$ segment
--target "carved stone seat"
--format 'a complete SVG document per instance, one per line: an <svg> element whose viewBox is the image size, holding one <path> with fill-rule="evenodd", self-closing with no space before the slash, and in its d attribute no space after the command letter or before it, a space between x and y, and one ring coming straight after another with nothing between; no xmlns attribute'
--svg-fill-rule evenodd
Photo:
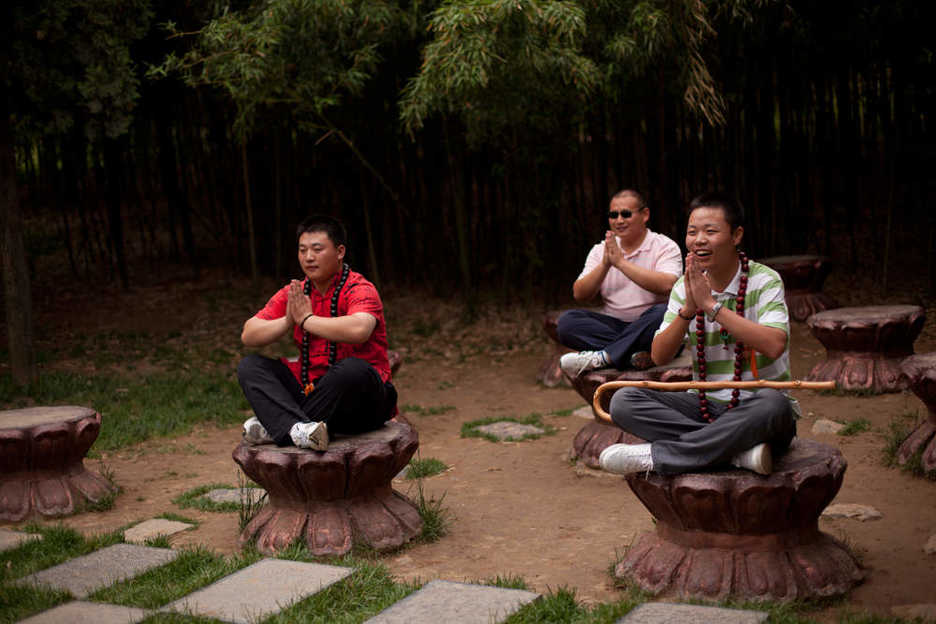
<svg viewBox="0 0 936 624"><path fill-rule="evenodd" d="M568 384L568 380L563 374L559 366L559 361L562 355L573 350L564 346L560 343L557 331L558 319L563 310L552 310L545 313L543 319L543 327L546 334L553 342L553 348L552 352L541 365L535 380L547 387L555 387L561 384Z"/></svg>
<svg viewBox="0 0 936 624"><path fill-rule="evenodd" d="M936 351L924 354L915 355L904 360L901 367L911 389L926 405L928 412L927 418L915 429L901 445L897 454L898 464L905 465L917 452L921 452L921 463L924 470L928 472L936 471Z"/></svg>
<svg viewBox="0 0 936 624"><path fill-rule="evenodd" d="M103 477L85 468L82 460L97 438L101 427L101 415L90 408L75 406L50 406L0 411L0 520L17 522L36 514L44 516L59 516L81 511L89 502L98 502L114 492L115 488Z"/></svg>
<svg viewBox="0 0 936 624"><path fill-rule="evenodd" d="M907 378L901 374L900 364L903 359L913 354L913 343L921 331L925 320L923 307L912 305L848 307L829 310L812 315L807 321L810 331L827 349L827 359L813 367L806 379L816 381L834 381L844 390L861 390L875 393L896 392L907 388Z"/></svg>
<svg viewBox="0 0 936 624"><path fill-rule="evenodd" d="M815 313L838 307L838 303L830 296L822 292L822 285L833 267L831 260L825 256L807 255L794 255L792 256L779 256L762 259L760 262L776 270L783 280L785 289L785 298L791 316L794 320L802 322Z"/></svg>
<svg viewBox="0 0 936 624"><path fill-rule="evenodd" d="M602 369L583 374L571 382L576 391L591 406L596 389L605 382L619 380L642 380L671 382L692 380L691 358L687 349L680 356L667 365L655 367L641 371L633 370ZM621 443L638 443L643 441L613 425L607 424L596 418L594 422L586 424L575 436L570 454L571 459L580 460L587 466L595 469L599 468L598 458L603 450L612 444ZM611 393L602 398L602 408L608 412Z"/></svg>
<svg viewBox="0 0 936 624"><path fill-rule="evenodd" d="M355 436L335 436L326 451L320 452L292 447L277 447L273 444L257 445L240 444L233 452L233 457L247 475L268 492L268 503L244 529L238 540L242 547L255 538L258 550L266 554L274 554L298 539L304 540L311 553L318 555L341 555L349 552L355 539L379 551L397 548L422 532L422 520L415 506L408 498L392 489L391 481L409 461L419 445L416 430L407 424L389 421L381 429Z"/></svg>
<svg viewBox="0 0 936 624"><path fill-rule="evenodd" d="M743 470L734 470L666 476L655 473L627 475L627 484L656 519L656 531L643 534L615 567L614 576L627 579L655 594L684 598L788 601L844 594L865 576L846 546L818 529L818 518L825 507L834 499L842 483L847 464L839 450L812 440L795 439L789 451L777 460L773 474L765 477Z"/></svg>

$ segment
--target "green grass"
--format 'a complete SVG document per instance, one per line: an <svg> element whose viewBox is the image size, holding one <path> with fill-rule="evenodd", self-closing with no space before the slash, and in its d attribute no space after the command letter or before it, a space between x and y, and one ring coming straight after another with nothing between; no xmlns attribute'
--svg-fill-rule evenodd
<svg viewBox="0 0 936 624"><path fill-rule="evenodd" d="M87 539L74 530L60 525L53 526L26 525L20 529L28 533L42 534L42 539L29 541L13 549L0 552L0 583L22 577L63 562L67 560L122 541L122 532L118 531L99 535Z"/></svg>
<svg viewBox="0 0 936 624"><path fill-rule="evenodd" d="M931 480L936 480L936 471L926 471L922 464L922 447L907 459L906 463L901 466L898 462L898 454L900 447L920 421L917 411L907 411L898 415L889 423L887 432L885 434L885 445L882 451L882 461L886 466L899 468L903 471L913 475Z"/></svg>
<svg viewBox="0 0 936 624"><path fill-rule="evenodd" d="M0 624L11 624L32 615L71 600L71 596L69 592L62 590L53 590L35 587L0 584Z"/></svg>
<svg viewBox="0 0 936 624"><path fill-rule="evenodd" d="M415 404L408 404L401 406L400 411L422 415L437 415L456 410L455 406L449 405L444 405L425 407Z"/></svg>
<svg viewBox="0 0 936 624"><path fill-rule="evenodd" d="M557 429L550 425L543 423L541 415L537 413L532 413L527 416L522 418L512 417L491 417L463 423L461 429L461 437L465 438L476 437L480 437L493 442L510 441L516 441L536 439L544 435L552 435L556 433ZM514 422L534 426L543 430L543 434L531 433L525 434L518 438L508 437L503 440L493 435L479 431L478 427L493 423L503 421Z"/></svg>
<svg viewBox="0 0 936 624"><path fill-rule="evenodd" d="M236 512L240 510L242 504L233 502L215 502L203 496L209 492L216 489L236 489L236 486L222 483L212 483L193 488L184 492L178 496L172 499L172 502L181 508L194 508L202 511L219 512Z"/></svg>
<svg viewBox="0 0 936 624"><path fill-rule="evenodd" d="M433 476L441 473L448 469L448 466L440 460L432 458L419 459L415 458L410 460L406 473L405 478L412 480Z"/></svg>
<svg viewBox="0 0 936 624"><path fill-rule="evenodd" d="M856 418L847 423L837 434L841 436L852 436L870 430L871 426L871 422L865 418Z"/></svg>
<svg viewBox="0 0 936 624"><path fill-rule="evenodd" d="M417 481L417 487L416 506L424 525L418 540L423 543L429 543L437 541L447 534L452 518L451 510L443 505L445 492L439 498L431 497L426 497L421 481Z"/></svg>
<svg viewBox="0 0 936 624"><path fill-rule="evenodd" d="M58 405L69 404L90 406L102 414L102 428L94 447L96 451L116 449L154 438L181 435L189 432L195 424L204 423L225 426L240 422L248 405L233 375L216 372L191 371L182 372L166 372L131 378L114 375L89 376L54 371L44 372L34 393L26 394L14 385L8 376L0 377L0 404L21 408L29 404Z"/></svg>

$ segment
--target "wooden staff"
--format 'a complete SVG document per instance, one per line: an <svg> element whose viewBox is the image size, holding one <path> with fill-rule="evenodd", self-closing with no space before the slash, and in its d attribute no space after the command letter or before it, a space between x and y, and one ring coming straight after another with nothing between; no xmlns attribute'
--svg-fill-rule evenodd
<svg viewBox="0 0 936 624"><path fill-rule="evenodd" d="M609 414L602 409L600 399L605 392L625 387L637 387L665 391L684 391L692 389L705 390L732 389L736 388L754 390L763 388L782 389L834 390L836 386L835 381L813 382L796 380L788 381L770 381L766 380L744 381L685 381L681 382L635 381L620 380L607 382L599 386L595 392L593 400L593 407L595 412L601 420L609 424L614 424Z"/></svg>

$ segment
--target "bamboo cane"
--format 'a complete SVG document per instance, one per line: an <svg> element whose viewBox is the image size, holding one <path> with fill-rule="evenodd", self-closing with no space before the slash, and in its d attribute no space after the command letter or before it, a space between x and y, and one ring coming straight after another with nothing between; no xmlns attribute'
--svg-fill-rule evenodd
<svg viewBox="0 0 936 624"><path fill-rule="evenodd" d="M763 388L782 389L797 389L830 390L835 389L836 385L835 381L814 382L797 380L787 381L770 381L766 380L746 381L714 381L706 382L698 381L664 382L643 380L637 381L620 380L607 382L599 386L594 393L593 404L594 411L601 420L609 424L614 424L609 414L601 408L601 397L605 392L625 387L637 387L665 391L684 391L692 389L706 390L729 389L737 388L742 389L759 389Z"/></svg>

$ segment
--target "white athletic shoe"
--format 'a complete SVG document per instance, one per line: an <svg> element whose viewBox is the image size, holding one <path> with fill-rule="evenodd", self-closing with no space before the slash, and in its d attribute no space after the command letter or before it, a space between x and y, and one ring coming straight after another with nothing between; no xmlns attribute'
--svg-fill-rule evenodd
<svg viewBox="0 0 936 624"><path fill-rule="evenodd" d="M772 471L772 454L769 446L765 443L761 443L747 450L736 455L730 462L733 466L749 470L762 475L769 475Z"/></svg>
<svg viewBox="0 0 936 624"><path fill-rule="evenodd" d="M586 372L597 369L606 368L611 365L606 356L605 351L582 351L575 353L567 353L561 356L560 361L560 369L567 375L572 378L576 378Z"/></svg>
<svg viewBox="0 0 936 624"><path fill-rule="evenodd" d="M243 423L243 439L248 443L254 445L272 443L272 438L256 416L252 416Z"/></svg>
<svg viewBox="0 0 936 624"><path fill-rule="evenodd" d="M295 446L320 451L326 451L329 443L327 428L325 422L298 422L291 427L290 436Z"/></svg>
<svg viewBox="0 0 936 624"><path fill-rule="evenodd" d="M599 464L603 470L614 473L624 475L634 473L651 471L653 467L651 452L651 447L650 443L638 444L624 444L620 443L610 445L602 451L599 457Z"/></svg>

